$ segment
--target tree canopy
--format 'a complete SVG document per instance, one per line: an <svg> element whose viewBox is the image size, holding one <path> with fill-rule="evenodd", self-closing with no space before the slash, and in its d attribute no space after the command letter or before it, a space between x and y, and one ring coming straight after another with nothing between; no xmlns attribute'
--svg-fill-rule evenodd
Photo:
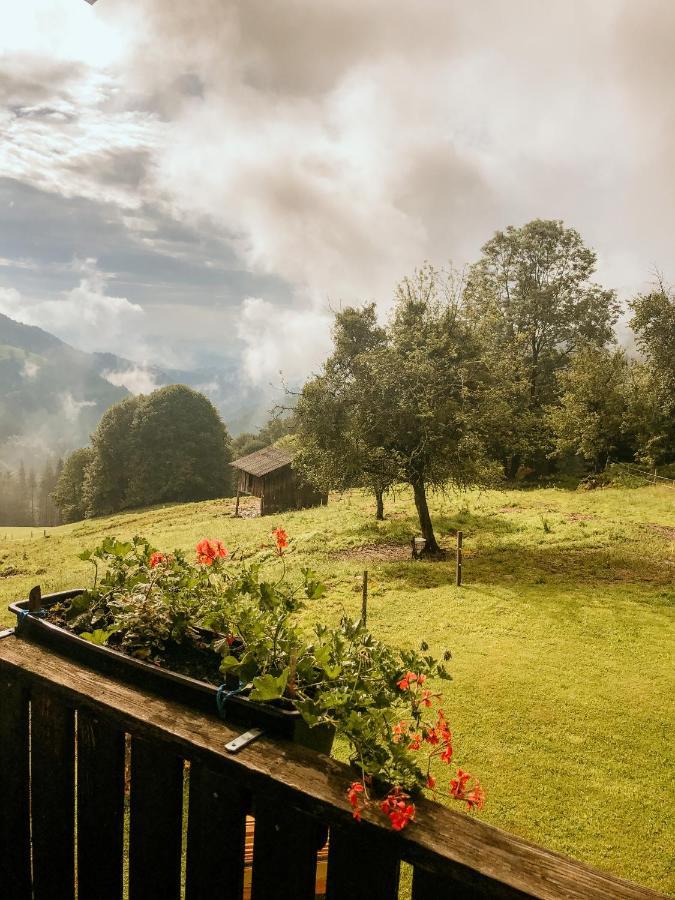
<svg viewBox="0 0 675 900"><path fill-rule="evenodd" d="M613 327L618 316L619 305L614 291L603 289L591 280L596 267L596 254L583 243L578 232L558 221L536 219L519 228L511 226L497 233L482 248L481 257L470 271L465 295L468 316L475 322L485 348L485 358L501 376L495 384L518 415L502 421L507 430L493 429L493 451L500 456L508 474L513 476L520 462L544 456L551 450L550 434L545 423L545 407L557 400L559 389L558 372L566 367L573 352L582 345L601 347L614 339Z"/></svg>
<svg viewBox="0 0 675 900"><path fill-rule="evenodd" d="M231 486L230 460L231 456L229 435L216 409L205 396L183 385L171 385L148 394L126 399L107 410L92 437L91 447L75 452L68 460L54 496L63 513L69 517L106 515L125 508L169 502L197 501L229 495Z"/></svg>
<svg viewBox="0 0 675 900"><path fill-rule="evenodd" d="M427 503L427 488L444 486L449 482L464 485L480 479L484 472L480 438L480 418L475 400L481 389L484 372L473 336L453 293L448 276L427 265L399 285L393 318L386 329L375 325L374 309L347 310L339 316L334 333L335 348L322 373L304 387L297 409L302 444L316 447L316 453L300 453L310 475L336 482L361 472L362 484L369 476L368 465L389 481L402 480L412 485L421 528L429 552L439 551ZM352 339L355 330L360 340Z"/></svg>

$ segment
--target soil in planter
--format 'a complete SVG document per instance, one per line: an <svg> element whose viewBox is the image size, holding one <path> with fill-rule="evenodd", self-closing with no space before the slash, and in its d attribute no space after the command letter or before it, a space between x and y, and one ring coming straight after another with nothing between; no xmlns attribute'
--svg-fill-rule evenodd
<svg viewBox="0 0 675 900"><path fill-rule="evenodd" d="M221 656L211 649L206 642L188 638L185 642L179 644L173 641L168 641L163 650L153 650L152 656L143 661L185 676L219 686L224 682L224 677L220 671ZM73 629L64 615L63 608L60 604L53 609L47 609L47 621L65 630L77 635L79 633ZM123 653L131 658L136 658L121 646L119 635L113 633L105 646Z"/></svg>

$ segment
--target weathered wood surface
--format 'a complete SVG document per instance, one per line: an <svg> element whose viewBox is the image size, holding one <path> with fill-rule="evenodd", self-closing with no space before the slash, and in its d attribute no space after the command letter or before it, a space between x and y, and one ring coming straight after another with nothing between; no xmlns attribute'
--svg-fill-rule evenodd
<svg viewBox="0 0 675 900"><path fill-rule="evenodd" d="M348 828L335 827L331 832L327 879L327 900L387 900L398 896L398 888L400 869L400 861L392 842L381 838L364 835L352 827Z"/></svg>
<svg viewBox="0 0 675 900"><path fill-rule="evenodd" d="M198 762L191 764L189 776L189 802L186 875L186 900L200 900L204 898L217 898L221 900L241 900L243 887L246 826L246 814L250 804L250 796L231 780Z"/></svg>
<svg viewBox="0 0 675 900"><path fill-rule="evenodd" d="M74 838L75 814L74 767L75 761L73 709L66 705L63 697L51 691L47 685L35 685L31 692L31 807L33 880L35 900L60 900L74 896Z"/></svg>
<svg viewBox="0 0 675 900"><path fill-rule="evenodd" d="M0 677L0 889L17 900L28 900L32 897L31 880L29 767L29 708L28 691L18 680L16 671L9 669L1 669Z"/></svg>
<svg viewBox="0 0 675 900"><path fill-rule="evenodd" d="M255 823L253 853L252 885L251 900L314 900L316 883L317 851L325 843L326 831L317 820L304 813L288 807L273 794L258 796L254 806Z"/></svg>
<svg viewBox="0 0 675 900"><path fill-rule="evenodd" d="M179 900L181 891L181 860L183 793L183 759L160 744L133 735L131 743L131 771L129 849L129 900Z"/></svg>
<svg viewBox="0 0 675 900"><path fill-rule="evenodd" d="M77 714L77 869L79 897L101 900L118 900L122 896L125 756L124 732L101 717L81 708Z"/></svg>
<svg viewBox="0 0 675 900"><path fill-rule="evenodd" d="M261 739L233 757L223 747L237 733L226 724L102 676L78 664L12 636L0 641L0 683L15 674L21 684L39 695L45 689L66 704L104 717L139 738L162 745L164 755L174 754L202 764L255 796L266 797L275 804L315 817L320 823L340 827L357 845L384 842L394 856L424 870L423 878L448 887L447 896L519 896L516 892L545 900L605 900L610 897L620 900L655 898L663 895L590 868L472 818L425 800L418 802L416 824L401 835L393 833L375 815L365 814L362 825L353 823L345 799L345 785L351 780L348 767L286 742Z"/></svg>

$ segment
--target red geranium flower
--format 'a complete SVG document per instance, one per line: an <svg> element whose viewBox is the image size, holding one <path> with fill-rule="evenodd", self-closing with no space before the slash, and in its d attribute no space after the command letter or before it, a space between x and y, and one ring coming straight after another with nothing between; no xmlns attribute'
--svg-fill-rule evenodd
<svg viewBox="0 0 675 900"><path fill-rule="evenodd" d="M214 540L202 539L196 547L198 562L207 565L212 565L217 558L222 558L226 556L228 552L220 540Z"/></svg>
<svg viewBox="0 0 675 900"><path fill-rule="evenodd" d="M380 805L382 812L389 817L393 830L401 830L406 826L408 822L414 820L415 816L415 805L407 802L410 796L399 788L394 788Z"/></svg>
<svg viewBox="0 0 675 900"><path fill-rule="evenodd" d="M484 792L478 780L469 774L458 768L457 777L451 780L450 787L450 794L456 799L465 801L467 804L467 809L471 811L474 807L479 810L483 808L485 797ZM467 791L468 782L473 778L473 785L472 789Z"/></svg>
<svg viewBox="0 0 675 900"><path fill-rule="evenodd" d="M456 778L451 780L450 785L450 794L456 799L464 799L465 788L468 782L471 778L470 774L464 772L460 769L458 769Z"/></svg>
<svg viewBox="0 0 675 900"><path fill-rule="evenodd" d="M412 683L418 682L418 676L412 672L408 672L397 684L398 688L402 690L409 690Z"/></svg>
<svg viewBox="0 0 675 900"><path fill-rule="evenodd" d="M446 746L442 753L440 754L440 758L443 762L450 763L452 759L453 753L453 748L451 744L446 744Z"/></svg>
<svg viewBox="0 0 675 900"><path fill-rule="evenodd" d="M364 791L364 787L362 783L358 782L353 782L350 786L347 792L347 798L353 810L353 818L357 821L361 821L361 805L362 799L361 795Z"/></svg>
<svg viewBox="0 0 675 900"><path fill-rule="evenodd" d="M484 792L477 779L474 779L474 788L469 792L468 792L464 798L467 803L467 809L470 810L475 806L476 809L480 810L484 807L485 796Z"/></svg>
<svg viewBox="0 0 675 900"><path fill-rule="evenodd" d="M151 568L155 568L157 566L161 563L166 561L166 555L160 552L155 552L150 556L149 565Z"/></svg>
<svg viewBox="0 0 675 900"><path fill-rule="evenodd" d="M407 748L410 750L419 750L421 746L421 734L413 734L411 737L411 741Z"/></svg>
<svg viewBox="0 0 675 900"><path fill-rule="evenodd" d="M277 552L280 556L282 554L284 549L288 546L288 534L282 527L278 527L271 532L275 536Z"/></svg>

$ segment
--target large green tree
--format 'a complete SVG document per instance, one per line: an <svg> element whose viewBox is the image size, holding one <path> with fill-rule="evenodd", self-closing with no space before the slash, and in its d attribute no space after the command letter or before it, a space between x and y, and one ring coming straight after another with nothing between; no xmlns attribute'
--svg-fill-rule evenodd
<svg viewBox="0 0 675 900"><path fill-rule="evenodd" d="M445 275L427 265L399 285L393 319L385 331L380 330L373 345L357 352L351 360L342 352L345 322L363 327L374 322L374 310L351 311L335 324L335 351L319 377L308 382L298 405L298 415L303 425L303 434L315 443L317 458L325 444L327 427L330 433L328 469L343 451L364 479L367 475L361 468L364 459L373 461L387 478L410 483L428 553L439 551L426 498L429 488L445 486L449 482L464 485L480 479L484 473L480 436L479 398L485 373L474 338L449 288ZM313 413L303 420L305 402Z"/></svg>
<svg viewBox="0 0 675 900"><path fill-rule="evenodd" d="M566 367L574 350L585 345L600 347L611 341L619 308L614 291L603 289L592 281L596 263L596 254L584 244L578 232L559 221L534 220L519 228L511 226L497 233L483 246L481 257L470 270L465 296L468 315L480 333L484 356L494 375L495 404L499 400L513 411L511 417L501 417L492 431L491 450L501 459L507 475L513 476L521 462L542 460L551 448L551 434L546 425L546 408L559 397L558 373Z"/></svg>
<svg viewBox="0 0 675 900"><path fill-rule="evenodd" d="M183 385L171 385L148 394L126 399L107 410L92 437L91 458L84 473L83 500L87 516L106 515L125 508L168 502L196 501L229 495L231 486L230 460L231 456L229 435L216 409L205 396Z"/></svg>
<svg viewBox="0 0 675 900"><path fill-rule="evenodd" d="M250 454L276 443L283 438L294 433L296 426L293 411L283 410L277 415L272 415L265 424L256 432L243 432L232 439L231 446L233 460Z"/></svg>
<svg viewBox="0 0 675 900"><path fill-rule="evenodd" d="M87 517L107 515L124 508L128 505L127 497L129 488L132 430L135 415L143 399L142 395L137 397L129 397L110 407L104 414L91 438L92 459L86 469L83 488L83 498Z"/></svg>
<svg viewBox="0 0 675 900"><path fill-rule="evenodd" d="M295 419L298 431L295 465L322 491L339 490L360 486L372 490L376 499L376 519L384 518L384 494L398 476L397 466L382 449L383 435L378 439L373 432L373 422L364 423L364 409L353 402L356 385L367 376L368 355L386 345L386 331L378 325L374 303L359 309L349 307L336 314L333 330L334 350L324 366L323 373L306 384L295 408Z"/></svg>
<svg viewBox="0 0 675 900"><path fill-rule="evenodd" d="M640 294L631 303L633 314L630 324L636 335L636 342L644 357L644 363L634 365L632 375L631 414L638 441L638 458L643 462L654 465L675 460L675 294L660 280L656 289L646 294Z"/></svg>
<svg viewBox="0 0 675 900"><path fill-rule="evenodd" d="M626 444L628 427L626 415L629 374L629 366L623 351L588 346L579 349L574 355L568 368L559 375L561 394L559 403L550 410L549 421L553 431L556 450L559 454L570 452L577 454L593 466L595 472L603 471L610 456Z"/></svg>
<svg viewBox="0 0 675 900"><path fill-rule="evenodd" d="M84 490L85 474L94 454L93 449L88 447L76 450L67 457L65 461L52 495L52 499L60 511L65 522L78 521L85 518L86 508L84 497Z"/></svg>
<svg viewBox="0 0 675 900"><path fill-rule="evenodd" d="M132 420L128 462L128 481L126 505L139 506L168 502L196 501L225 496L231 492L231 455L229 435L215 407L204 395L184 385L172 385L160 389L140 399Z"/></svg>

